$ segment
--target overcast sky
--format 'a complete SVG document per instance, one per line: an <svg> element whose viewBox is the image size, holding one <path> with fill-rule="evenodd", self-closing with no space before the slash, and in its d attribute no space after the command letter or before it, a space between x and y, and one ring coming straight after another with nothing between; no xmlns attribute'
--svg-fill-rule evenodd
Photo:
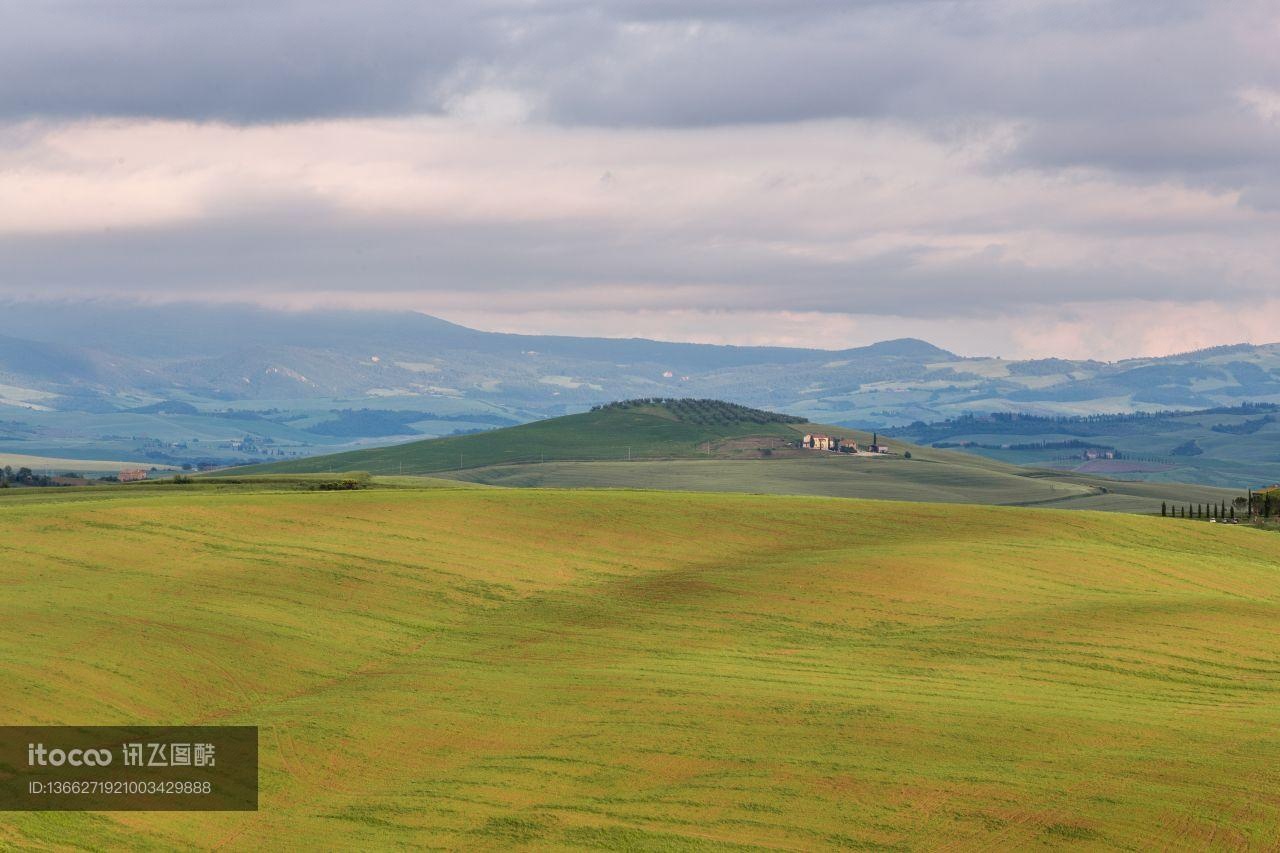
<svg viewBox="0 0 1280 853"><path fill-rule="evenodd" d="M341 0L0 0L0 296L84 295L412 308L485 329L844 347L910 334L966 354L1120 357L1280 339L1280 13L1276 0L1105 0L966 2L939 0Z"/></svg>

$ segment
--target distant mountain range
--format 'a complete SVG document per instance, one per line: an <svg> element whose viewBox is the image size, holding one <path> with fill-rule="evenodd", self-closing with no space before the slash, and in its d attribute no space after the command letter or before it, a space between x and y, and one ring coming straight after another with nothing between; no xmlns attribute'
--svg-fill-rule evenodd
<svg viewBox="0 0 1280 853"><path fill-rule="evenodd" d="M964 358L920 340L903 339L843 350L723 346L628 339L504 334L479 331L418 313L345 311L282 312L241 306L32 303L5 304L0 312L0 451L100 458L104 452L171 462L194 460L251 461L396 440L401 435L442 435L580 411L609 400L655 396L713 397L800 415L818 422L883 429L977 412L1085 415L1237 405L1243 401L1280 402L1280 345L1224 347L1176 356L1116 362Z"/></svg>
<svg viewBox="0 0 1280 853"><path fill-rule="evenodd" d="M955 360L952 354L924 342L906 339L841 351L671 343L648 340L504 334L478 331L419 313L324 311L291 313L241 307L129 306L114 303L80 306L26 304L5 307L9 337L0 342L0 372L12 386L57 394L59 408L75 408L93 397L113 406L122 398L192 395L214 400L351 396L445 396L543 412L564 411L622 396L752 383L744 377L762 369L780 371L780 387L767 390L782 403L794 398L800 376L836 359L856 373L900 374L895 365Z"/></svg>

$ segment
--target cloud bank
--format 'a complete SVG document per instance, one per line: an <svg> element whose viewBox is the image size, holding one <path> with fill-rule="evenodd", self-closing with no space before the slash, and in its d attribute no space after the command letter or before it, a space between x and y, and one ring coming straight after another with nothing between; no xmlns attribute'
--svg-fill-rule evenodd
<svg viewBox="0 0 1280 853"><path fill-rule="evenodd" d="M962 352L1120 356L1266 337L1280 317L1271 298L1280 279L1280 138L1280 14L1263 2L946 2L942 0L609 2L498 0L471 2L6 2L0 2L0 292L9 297L82 294L415 308L491 328L847 346L890 334L919 334Z"/></svg>

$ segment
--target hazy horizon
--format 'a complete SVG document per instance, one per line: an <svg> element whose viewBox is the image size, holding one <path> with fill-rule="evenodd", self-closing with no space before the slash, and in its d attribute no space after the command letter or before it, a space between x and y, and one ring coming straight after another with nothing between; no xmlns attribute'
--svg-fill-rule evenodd
<svg viewBox="0 0 1280 853"><path fill-rule="evenodd" d="M599 333L579 328L567 331L550 330L533 324L515 324L511 327L497 327L425 310L348 306L340 304L275 304L238 301L194 300L187 298L92 297L87 300L65 298L0 299L0 313L26 309L21 321L30 322L32 316L48 313L47 319L56 323L66 319L65 309L84 309L87 305L96 310L122 311L172 308L192 310L190 320L205 323L210 321L210 309L238 310L296 315L310 313L327 314L351 312L377 314L407 312L444 321L476 331L488 333L616 339L640 339L658 342L737 346L775 346L838 352L901 339L919 339L964 358L998 358L1011 360L1067 357L1056 353L1032 356L1015 356L990 350L954 348L937 339L910 331L867 338L851 338L831 346L766 340L737 340L693 332L687 336L671 332L651 334ZM1279 344L1279 340L1228 341L1210 346L1174 350L1167 353L1122 355L1108 359L1095 356L1093 360L1110 362L1183 355L1220 346L1264 346ZM0 333L3 337L22 338L21 329L9 329ZM318 338L315 343L320 346L324 341Z"/></svg>

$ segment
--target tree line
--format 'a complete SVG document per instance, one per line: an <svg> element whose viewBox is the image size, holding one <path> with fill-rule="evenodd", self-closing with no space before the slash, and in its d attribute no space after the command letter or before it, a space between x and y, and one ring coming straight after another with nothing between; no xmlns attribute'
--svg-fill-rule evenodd
<svg viewBox="0 0 1280 853"><path fill-rule="evenodd" d="M28 467L21 467L16 470L6 464L0 471L0 487L8 487L15 484L29 486L46 486L51 484L52 478L46 475L35 473Z"/></svg>
<svg viewBox="0 0 1280 853"><path fill-rule="evenodd" d="M676 398L653 397L632 399L594 406L592 412L635 409L649 407L660 407L672 413L678 420L703 425L727 425L739 423L765 424L772 423L798 424L808 422L805 418L781 413L762 410L714 399Z"/></svg>
<svg viewBox="0 0 1280 853"><path fill-rule="evenodd" d="M1241 516L1256 519L1269 520L1280 517L1280 488L1261 492L1251 492L1246 496L1238 497L1230 502L1223 500L1216 503L1201 503L1173 504L1167 501L1162 501L1161 516L1166 517L1224 521L1234 520Z"/></svg>

